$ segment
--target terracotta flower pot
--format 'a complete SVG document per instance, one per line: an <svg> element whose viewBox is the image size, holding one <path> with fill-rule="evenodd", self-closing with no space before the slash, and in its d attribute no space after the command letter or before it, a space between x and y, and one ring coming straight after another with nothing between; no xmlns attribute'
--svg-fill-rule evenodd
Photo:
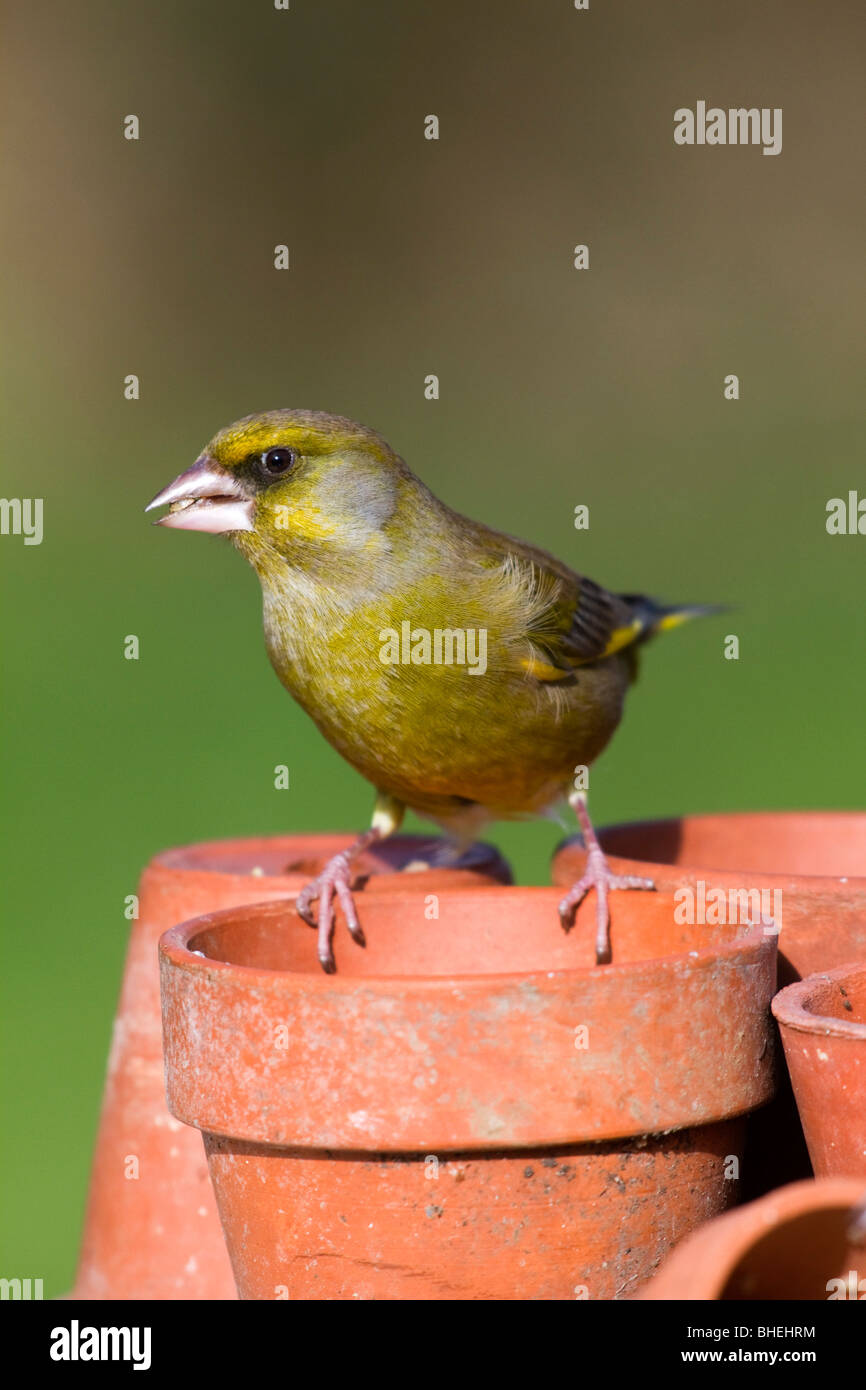
<svg viewBox="0 0 866 1390"><path fill-rule="evenodd" d="M617 871L652 877L660 890L671 891L685 887L697 891L698 882L726 891L765 889L771 910L774 892L781 892L782 924L779 936L779 975L781 984L857 959L866 959L866 812L767 812L693 816L612 826L599 832L599 839ZM580 877L585 855L578 839L573 839L560 846L553 859L552 878L557 885L569 886Z"/></svg>
<svg viewBox="0 0 866 1390"><path fill-rule="evenodd" d="M862 1220L866 1183L851 1178L795 1183L716 1219L681 1243L663 1266L656 1278L636 1296L642 1300L834 1300L866 1297L866 1227Z"/></svg>
<svg viewBox="0 0 866 1390"><path fill-rule="evenodd" d="M818 1177L855 1176L866 1179L866 961L810 977L786 988L775 997L772 1008L778 1022L802 1125L815 1173Z"/></svg>
<svg viewBox="0 0 866 1390"><path fill-rule="evenodd" d="M169 1114L165 1102L156 942L167 927L208 910L295 895L329 857L351 843L352 835L333 834L209 842L171 850L158 854L144 872L139 891L139 917L133 924L109 1061L76 1284L71 1296L80 1299L234 1299L236 1294L199 1138ZM406 875L396 870L425 862L436 839L403 835L369 852L358 862L359 875L369 875L364 896L390 892L408 881L420 893L458 884L472 886L510 880L508 866L492 846L475 846L468 867L431 868ZM348 941L345 955L358 948Z"/></svg>
<svg viewBox="0 0 866 1390"><path fill-rule="evenodd" d="M343 953L338 975L326 977L317 966L313 936L278 902L219 913L171 929L160 944L167 1093L173 1114L203 1131L210 1170L240 1296L249 1299L524 1299L625 1297L648 1278L674 1242L734 1201L744 1113L772 1094L772 1045L767 1006L775 985L775 940L758 932L708 934L675 924L670 897L625 893L618 906L613 965L594 967L594 905L585 904L569 937L559 929L554 889L504 888L439 894L437 920L420 894L380 894L366 902L368 950Z"/></svg>
<svg viewBox="0 0 866 1390"><path fill-rule="evenodd" d="M866 814L857 812L773 812L694 816L613 826L600 831L599 838L616 872L651 877L661 891L688 890L699 909L701 892L708 912L710 891L721 890L727 906L733 905L731 895L760 889L771 915L777 904L781 909L781 929L778 937L780 986L853 959L866 959ZM750 1119L744 1180L744 1197L757 1197L787 1182L812 1176L812 1171L789 1081L783 1074L776 1101ZM581 874L585 855L578 839L561 845L554 858L552 876L556 885L571 885Z"/></svg>

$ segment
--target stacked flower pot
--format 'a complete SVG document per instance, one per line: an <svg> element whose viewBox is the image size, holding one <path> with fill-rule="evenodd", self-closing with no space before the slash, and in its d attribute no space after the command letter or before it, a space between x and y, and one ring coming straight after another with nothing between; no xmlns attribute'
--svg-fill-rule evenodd
<svg viewBox="0 0 866 1390"><path fill-rule="evenodd" d="M600 837L617 873L651 873L660 889L725 910L742 891L757 892L778 933L780 991L771 1002L788 1067L780 1069L776 1099L750 1118L744 1187L755 1201L711 1224L682 1244L656 1280L639 1296L658 1299L859 1298L866 1296L866 814L820 812L703 816L612 827ZM554 879L566 883L583 854L569 843L554 858Z"/></svg>
<svg viewBox="0 0 866 1390"><path fill-rule="evenodd" d="M862 1055L866 1026L866 815L704 817L612 829L601 836L614 871L653 878L657 891L612 894L612 963L594 963L595 901L590 894L568 935L558 927L557 902L582 869L583 850L570 842L554 856L552 888L515 888L497 852L481 847L457 867L438 868L430 843L399 837L359 863L358 905L367 943L363 950L337 929L337 974L320 971L314 934L294 910L298 890L350 836L214 843L160 855L145 873L115 1033L76 1296L87 1297L298 1299L617 1299L633 1297L828 1297L828 1283L859 1271L866 1175ZM780 1025L814 1171L790 1172L790 1134L800 1123L777 1060L771 1004ZM732 892L765 890L751 918L718 909ZM800 1259L768 1259L767 1233L779 1229L777 1250L800 1239ZM767 1292L782 1265L800 1280L794 1294ZM138 1156L138 1178L128 1180L129 1156Z"/></svg>
<svg viewBox="0 0 866 1390"><path fill-rule="evenodd" d="M291 901L332 855L349 846L354 836L334 834L207 842L159 853L144 871L138 893L139 912L131 934L109 1059L76 1284L70 1296L82 1299L233 1299L238 1297L217 1213L200 1137L174 1117L166 1107L157 951L159 938L167 928L206 911L280 898ZM479 845L458 867L431 867L438 854L430 837L400 836L364 855L357 865L364 901L410 880L420 893L459 883L466 887L510 880L509 868L494 849Z"/></svg>

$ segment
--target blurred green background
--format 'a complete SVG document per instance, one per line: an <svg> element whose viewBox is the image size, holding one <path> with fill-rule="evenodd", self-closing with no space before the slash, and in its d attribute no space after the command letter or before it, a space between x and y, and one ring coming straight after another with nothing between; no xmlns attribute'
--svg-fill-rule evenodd
<svg viewBox="0 0 866 1390"><path fill-rule="evenodd" d="M856 0L605 3L577 13L570 0L411 3L294 0L288 13L262 3L46 2L7 11L2 65L5 142L3 496L45 498L44 544L3 536L3 1014L2 1275L44 1277L46 1297L71 1286L110 1030L128 930L122 903L155 850L204 837L365 827L372 795L281 690L264 657L257 579L225 540L151 529L141 508L229 420L255 410L291 405L332 410L376 426L447 503L540 543L605 584L673 599L730 601L737 611L661 640L648 655L622 729L592 777L596 822L711 809L863 804L864 538L826 535L826 500L866 485L862 460L863 182L856 137L862 125L863 8ZM783 152L674 146L673 111L697 103L784 108ZM545 823L494 829L522 881L544 881L558 829ZM275 763L290 764L291 791L273 789ZM590 245L590 271L572 269L574 244ZM740 635L740 661L722 659L725 633ZM291 270L273 269L275 244L290 245ZM574 531L575 504L590 505L590 531ZM123 400L126 374L140 375L141 400ZM741 400L723 399L725 374L739 374ZM140 141L122 138L126 114L140 116ZM441 119L439 142L423 139L424 116ZM441 399L424 400L426 374L440 376ZM140 660L124 660L125 635L139 636Z"/></svg>

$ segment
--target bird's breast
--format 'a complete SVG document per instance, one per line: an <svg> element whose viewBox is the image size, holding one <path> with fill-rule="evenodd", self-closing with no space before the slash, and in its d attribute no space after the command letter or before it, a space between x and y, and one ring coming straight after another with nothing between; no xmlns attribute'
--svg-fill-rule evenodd
<svg viewBox="0 0 866 1390"><path fill-rule="evenodd" d="M380 602L348 608L320 599L305 604L265 601L265 634L269 657L283 685L314 720L329 742L372 783L417 807L445 796L496 806L500 814L536 810L552 785L570 780L576 763L589 763L600 752L618 723L628 675L619 657L579 669L562 688L535 681L517 659L512 642L492 625L483 625L464 612L464 623L432 623L422 604L414 613Z"/></svg>

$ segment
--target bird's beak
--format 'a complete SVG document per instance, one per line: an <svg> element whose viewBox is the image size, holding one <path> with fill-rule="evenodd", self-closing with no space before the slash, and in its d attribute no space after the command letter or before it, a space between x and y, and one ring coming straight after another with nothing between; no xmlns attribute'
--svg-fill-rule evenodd
<svg viewBox="0 0 866 1390"><path fill-rule="evenodd" d="M253 530L254 500L238 480L204 453L196 462L153 498L145 511L168 504L170 511L153 523L173 528L218 533Z"/></svg>

